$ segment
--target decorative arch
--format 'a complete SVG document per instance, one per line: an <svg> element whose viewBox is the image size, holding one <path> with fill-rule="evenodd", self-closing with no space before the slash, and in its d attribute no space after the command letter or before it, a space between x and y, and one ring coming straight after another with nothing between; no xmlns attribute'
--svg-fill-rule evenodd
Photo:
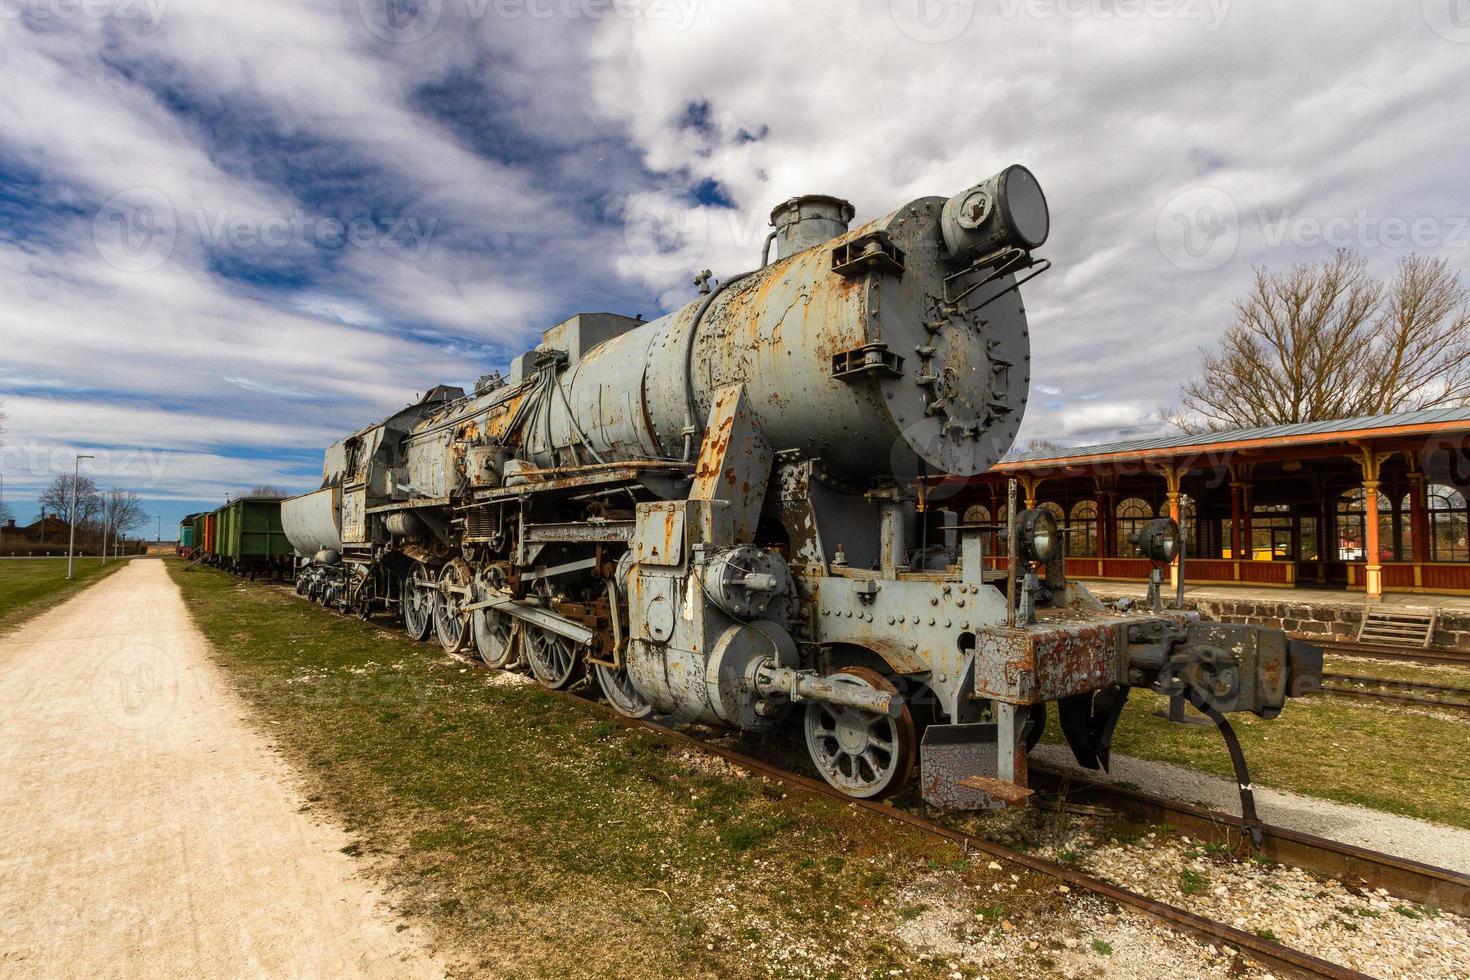
<svg viewBox="0 0 1470 980"><path fill-rule="evenodd" d="M1134 549L1129 537L1142 529L1155 515L1154 509L1145 499L1132 497L1121 501L1116 506L1115 515L1117 519L1117 543L1118 557L1132 556Z"/></svg>
<svg viewBox="0 0 1470 980"><path fill-rule="evenodd" d="M1099 556L1098 539L1098 509L1095 500L1083 499L1074 504L1069 512L1066 524L1068 555L1078 557L1095 557Z"/></svg>

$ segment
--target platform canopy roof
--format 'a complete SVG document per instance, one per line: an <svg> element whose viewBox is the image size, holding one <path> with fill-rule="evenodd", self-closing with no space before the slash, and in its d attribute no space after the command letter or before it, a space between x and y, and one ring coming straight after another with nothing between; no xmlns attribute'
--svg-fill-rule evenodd
<svg viewBox="0 0 1470 980"><path fill-rule="evenodd" d="M1364 416L1348 419L1300 423L1193 434L1180 434L1097 445L1008 453L990 472L1012 472L1066 466L1086 466L1098 463L1174 458L1297 447L1337 448L1340 453L1348 444L1392 440L1411 440L1451 434L1470 435L1470 406Z"/></svg>

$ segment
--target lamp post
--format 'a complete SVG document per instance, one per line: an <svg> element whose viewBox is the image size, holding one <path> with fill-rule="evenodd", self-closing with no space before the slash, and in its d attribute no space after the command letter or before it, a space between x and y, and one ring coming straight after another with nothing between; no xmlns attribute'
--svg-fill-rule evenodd
<svg viewBox="0 0 1470 980"><path fill-rule="evenodd" d="M77 516L77 486L79 475L79 463L82 458L92 459L93 455L75 455L74 460L74 476L71 491L71 504L70 511L67 580L73 579L73 562Z"/></svg>
<svg viewBox="0 0 1470 980"><path fill-rule="evenodd" d="M107 494L102 495L102 514L103 522L102 526L101 551L101 564L105 566L107 560L108 540L109 499Z"/></svg>

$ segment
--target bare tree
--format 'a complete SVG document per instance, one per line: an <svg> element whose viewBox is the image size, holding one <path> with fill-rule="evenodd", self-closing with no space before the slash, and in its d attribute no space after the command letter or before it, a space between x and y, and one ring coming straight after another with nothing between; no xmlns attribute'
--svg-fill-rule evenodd
<svg viewBox="0 0 1470 980"><path fill-rule="evenodd" d="M1388 289L1385 304L1374 326L1372 341L1374 370L1365 373L1367 385L1363 407L1367 412L1382 413L1464 404L1470 395L1470 301L1470 294L1444 259L1411 256L1400 263L1395 277Z"/></svg>
<svg viewBox="0 0 1470 980"><path fill-rule="evenodd" d="M1470 309L1465 288L1444 260L1412 256L1401 261L1393 279L1387 285L1370 277L1363 257L1344 250L1319 263L1298 265L1279 275L1257 267L1251 292L1236 303L1236 319L1226 330L1217 349L1202 352L1202 375L1181 385L1182 409L1165 410L1163 417L1188 433L1332 419L1465 403L1470 394Z"/></svg>
<svg viewBox="0 0 1470 980"><path fill-rule="evenodd" d="M249 497L280 498L284 498L289 495L285 490L273 485L262 484L252 487L244 496Z"/></svg>
<svg viewBox="0 0 1470 980"><path fill-rule="evenodd" d="M69 524L75 524L79 532L96 528L103 503L94 482L89 476L81 475L76 478L76 514L72 513L72 474L56 474L38 498L44 516L52 513Z"/></svg>
<svg viewBox="0 0 1470 980"><path fill-rule="evenodd" d="M1060 454L1072 448L1064 444L1052 440L1041 438L1028 440L1025 445L1020 447L1021 451L1029 453L1039 453L1044 452L1054 454Z"/></svg>
<svg viewBox="0 0 1470 980"><path fill-rule="evenodd" d="M143 523L145 516L139 496L133 491L114 488L105 492L102 496L101 514L110 540L115 540Z"/></svg>

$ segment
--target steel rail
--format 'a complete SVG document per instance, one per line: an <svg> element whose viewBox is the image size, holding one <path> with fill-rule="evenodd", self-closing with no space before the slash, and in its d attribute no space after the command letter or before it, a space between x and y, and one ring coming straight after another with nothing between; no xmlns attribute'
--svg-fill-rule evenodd
<svg viewBox="0 0 1470 980"><path fill-rule="evenodd" d="M1455 650L1379 646L1345 641L1326 641L1321 638L1299 634L1289 634L1294 638L1303 639L1321 646L1325 653L1360 658L1373 658L1436 665L1454 665L1470 667L1470 652Z"/></svg>
<svg viewBox="0 0 1470 980"><path fill-rule="evenodd" d="M1365 690L1348 687L1324 685L1320 690L1326 694L1407 706L1447 709L1457 711L1470 712L1470 702L1465 702L1375 690Z"/></svg>
<svg viewBox="0 0 1470 980"><path fill-rule="evenodd" d="M1263 854L1271 860L1352 884L1358 881L1405 900L1462 915L1470 915L1470 875L1279 826L1263 824ZM1238 843L1244 828L1242 819L1232 814L1114 785L1072 771L1032 764L1033 783L1040 789L1067 799L1099 803L1130 817L1142 816L1150 822L1164 823L1202 838L1234 835Z"/></svg>
<svg viewBox="0 0 1470 980"><path fill-rule="evenodd" d="M603 713L622 726L651 731L720 758L748 772L817 795L823 796L997 859L1003 860L1147 915L1177 931L1211 943L1221 942L1235 947L1263 965L1288 976L1331 978L1335 980L1368 980L1367 975L1313 955L1102 880L1055 861L1044 859L948 826L918 814L882 803L852 797L823 782L646 719L630 719L598 701L569 691L555 690L538 685L540 691ZM487 666L477 657L450 655L476 666Z"/></svg>
<svg viewBox="0 0 1470 980"><path fill-rule="evenodd" d="M1143 913L1178 930L1210 943L1223 942L1237 947L1262 964L1287 975L1358 980L1367 976L1357 971L1102 880L1055 861L1044 859L954 828L905 809L870 800L850 797L820 780L785 770L775 765L651 721L625 718L598 702L590 702L626 726L652 730L716 756L751 773L844 803L891 821L900 823L983 854L1008 862ZM549 692L585 704L589 700L567 692Z"/></svg>

